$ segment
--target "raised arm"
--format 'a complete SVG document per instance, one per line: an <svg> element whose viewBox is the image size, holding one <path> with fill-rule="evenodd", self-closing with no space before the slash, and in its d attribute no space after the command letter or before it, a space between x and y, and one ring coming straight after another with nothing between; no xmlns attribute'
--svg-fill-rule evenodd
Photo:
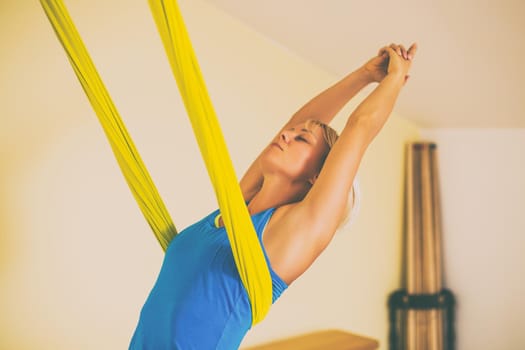
<svg viewBox="0 0 525 350"><path fill-rule="evenodd" d="M331 122L335 116L356 94L373 81L371 76L367 71L364 65L348 75L313 98L295 113L285 125L284 128L288 125L297 125L311 119L315 119L327 124Z"/></svg>
<svg viewBox="0 0 525 350"><path fill-rule="evenodd" d="M356 109L350 116L338 140L329 154L317 180L301 204L303 210L307 211L304 217L311 221L308 227L317 227L313 235L320 235L321 244L327 244L330 240L338 225L346 203L347 197L362 157L366 149L385 124L390 115L399 94L407 79L412 59L417 49L415 44L407 51L403 49L400 54L390 47L384 49L389 56L388 65L388 73L382 81Z"/></svg>
<svg viewBox="0 0 525 350"><path fill-rule="evenodd" d="M274 225L272 235L279 238L277 253L272 256L272 264L281 277L288 283L292 282L306 270L326 247L333 237L342 218L349 193L362 157L367 147L384 125L392 110L399 93L406 81L411 62L406 53L415 54L416 48L414 44L409 51L402 50L401 55L391 48L385 48L388 60L388 74L350 116L339 138L331 150L317 179L304 199L290 207L279 219L279 225Z"/></svg>
<svg viewBox="0 0 525 350"><path fill-rule="evenodd" d="M316 119L328 125L338 112L360 91L366 86L373 82L379 82L386 76L385 53L384 48L377 54L362 66L348 75L313 98L296 112L284 126L278 132L292 125L296 125L311 119ZM241 180L240 185L246 201L249 201L257 192L262 184L262 175L258 167L259 156L250 166Z"/></svg>

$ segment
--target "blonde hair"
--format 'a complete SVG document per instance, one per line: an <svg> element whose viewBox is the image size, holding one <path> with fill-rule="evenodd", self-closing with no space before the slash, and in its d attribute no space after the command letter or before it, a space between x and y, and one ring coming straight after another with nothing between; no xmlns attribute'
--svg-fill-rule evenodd
<svg viewBox="0 0 525 350"><path fill-rule="evenodd" d="M305 122L305 129L309 129L312 125L315 126L321 127L322 131L323 137L330 150L337 140L339 136L337 132L333 128L328 125L317 120L311 119Z"/></svg>
<svg viewBox="0 0 525 350"><path fill-rule="evenodd" d="M352 185L346 205L343 217L339 225L338 230L349 228L354 222L360 207L361 195L359 186L359 182L356 176ZM305 128L309 129L312 126L319 126L322 130L323 137L330 151L333 146L337 140L339 136L336 130L326 124L314 119L309 119L305 124Z"/></svg>

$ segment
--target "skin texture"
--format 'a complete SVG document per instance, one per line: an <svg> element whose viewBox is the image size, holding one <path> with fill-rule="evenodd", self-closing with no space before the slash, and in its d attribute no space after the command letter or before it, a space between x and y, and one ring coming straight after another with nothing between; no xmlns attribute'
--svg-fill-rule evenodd
<svg viewBox="0 0 525 350"><path fill-rule="evenodd" d="M407 50L401 45L391 44L380 49L378 53L361 67L315 97L294 114L249 168L240 183L245 200L250 202L248 208L251 214L275 207L276 209L265 230L263 241L273 269L289 285L308 268L328 245L342 220L350 191L361 160L368 146L382 128L391 112L402 88L408 79L408 73L417 49L415 43ZM323 138L321 128L316 126L306 129L306 121L313 118L327 125L349 100L370 82L379 84L350 116L339 138L330 151Z"/></svg>

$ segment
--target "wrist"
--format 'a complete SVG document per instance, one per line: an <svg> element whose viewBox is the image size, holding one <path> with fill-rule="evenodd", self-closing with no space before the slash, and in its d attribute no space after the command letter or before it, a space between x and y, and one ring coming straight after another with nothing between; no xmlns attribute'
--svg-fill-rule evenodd
<svg viewBox="0 0 525 350"><path fill-rule="evenodd" d="M375 82L374 76L373 76L372 72L365 67L366 66L362 66L355 71L354 72L358 78L365 86L371 83Z"/></svg>
<svg viewBox="0 0 525 350"><path fill-rule="evenodd" d="M402 71L398 70L399 71L394 71L388 72L387 77L388 77L392 80L397 80L404 83L404 82L406 78L406 73Z"/></svg>

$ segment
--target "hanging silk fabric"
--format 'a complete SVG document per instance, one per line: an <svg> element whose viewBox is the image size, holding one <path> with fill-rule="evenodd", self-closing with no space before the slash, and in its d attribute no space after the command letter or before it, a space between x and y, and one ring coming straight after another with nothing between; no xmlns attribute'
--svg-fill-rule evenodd
<svg viewBox="0 0 525 350"><path fill-rule="evenodd" d="M272 282L266 261L246 207L220 127L209 97L181 15L175 0L168 1L150 0L149 3L160 34L204 160L215 191L238 271L251 303L253 326L264 318L272 304ZM76 29L62 1L58 0L41 0L42 5L57 35L65 50L79 80L100 121L127 182L142 212L164 250L177 232L173 223L105 87L102 82Z"/></svg>

